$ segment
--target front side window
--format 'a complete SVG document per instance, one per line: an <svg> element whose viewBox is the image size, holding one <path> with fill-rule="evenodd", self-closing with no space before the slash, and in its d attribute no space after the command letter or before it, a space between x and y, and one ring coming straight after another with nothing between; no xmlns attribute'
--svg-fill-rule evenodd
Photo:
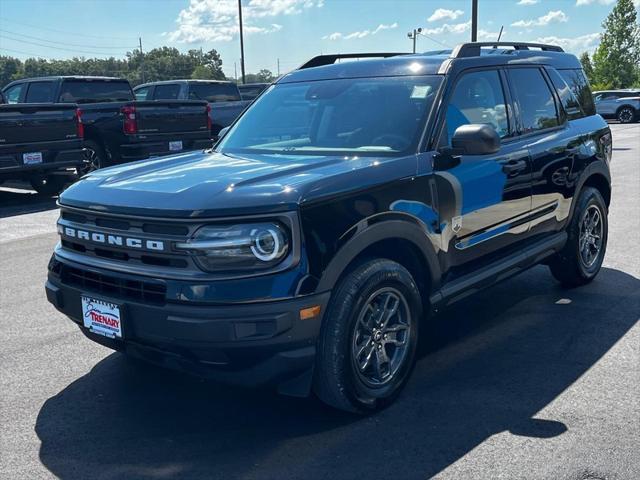
<svg viewBox="0 0 640 480"><path fill-rule="evenodd" d="M528 133L553 127L558 126L559 122L555 101L551 91L539 68L518 68L510 70L510 77L519 107L523 133Z"/></svg>
<svg viewBox="0 0 640 480"><path fill-rule="evenodd" d="M25 101L25 103L46 103L51 101L53 97L53 90L54 86L53 82L33 82L29 84L29 85Z"/></svg>
<svg viewBox="0 0 640 480"><path fill-rule="evenodd" d="M455 87L446 110L446 121L447 145L451 145L451 140L456 129L466 124L484 124L492 126L502 139L509 134L509 128L506 104L499 74L495 69L464 74Z"/></svg>
<svg viewBox="0 0 640 480"><path fill-rule="evenodd" d="M237 122L224 138L218 148L221 152L238 153L260 152L265 153L324 155L340 152L345 153L395 155L407 152L412 148L416 148L426 119L441 81L439 76L393 77L340 79L276 84L268 89Z"/></svg>
<svg viewBox="0 0 640 480"><path fill-rule="evenodd" d="M22 91L25 85L26 84L17 84L7 89L4 93L6 100L7 104L14 104L19 103Z"/></svg>
<svg viewBox="0 0 640 480"><path fill-rule="evenodd" d="M163 84L161 85L156 85L154 93L154 100L174 100L178 99L180 91L180 84Z"/></svg>
<svg viewBox="0 0 640 480"><path fill-rule="evenodd" d="M136 89L134 92L135 97L137 101L142 101L147 100L147 98L149 91L151 87L143 87Z"/></svg>

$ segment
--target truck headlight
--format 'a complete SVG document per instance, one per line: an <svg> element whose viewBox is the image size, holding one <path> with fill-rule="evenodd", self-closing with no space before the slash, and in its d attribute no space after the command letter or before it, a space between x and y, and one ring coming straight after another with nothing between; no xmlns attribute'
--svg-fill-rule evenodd
<svg viewBox="0 0 640 480"><path fill-rule="evenodd" d="M277 222L262 222L246 224L205 226L199 229L191 239L185 242L175 244L175 248L192 252L197 263L203 270L211 272L265 269L275 266L286 257L290 249L290 237L285 227Z"/></svg>

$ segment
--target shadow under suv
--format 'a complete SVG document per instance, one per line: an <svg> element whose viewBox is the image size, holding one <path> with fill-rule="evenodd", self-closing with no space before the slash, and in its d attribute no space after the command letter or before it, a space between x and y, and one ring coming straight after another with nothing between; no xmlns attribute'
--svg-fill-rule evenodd
<svg viewBox="0 0 640 480"><path fill-rule="evenodd" d="M590 282L600 270L607 243L607 211L611 195L609 165L612 149L610 128L595 111L589 87L577 59L552 45L475 43L460 45L452 51L415 54L326 55L315 58L269 87L236 121L211 151L182 154L94 171L60 196L59 242L51 259L46 290L49 301L78 324L84 334L96 342L157 364L240 385L272 385L284 394L299 395L314 393L330 405L350 411L369 412L388 405L402 389L413 367L420 326L434 311L541 262L549 265L552 274L567 287ZM351 57L375 57L356 62L336 62Z"/></svg>

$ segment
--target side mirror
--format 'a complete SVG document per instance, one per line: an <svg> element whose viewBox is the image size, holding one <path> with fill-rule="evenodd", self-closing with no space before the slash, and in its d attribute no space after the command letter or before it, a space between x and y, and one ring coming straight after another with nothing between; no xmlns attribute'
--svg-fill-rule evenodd
<svg viewBox="0 0 640 480"><path fill-rule="evenodd" d="M499 151L501 143L500 138L494 128L485 124L468 124L458 127L455 131L452 140L452 148L457 154L470 155L484 155L496 153Z"/></svg>

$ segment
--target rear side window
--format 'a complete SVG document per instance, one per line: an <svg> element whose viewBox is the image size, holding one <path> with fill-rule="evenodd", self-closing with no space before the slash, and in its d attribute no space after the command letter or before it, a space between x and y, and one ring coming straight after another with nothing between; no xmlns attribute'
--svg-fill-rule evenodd
<svg viewBox="0 0 640 480"><path fill-rule="evenodd" d="M549 86L538 68L520 68L516 69L511 69L509 73L519 107L520 116L522 124L523 134L554 127L559 125L559 121L555 101Z"/></svg>
<svg viewBox="0 0 640 480"><path fill-rule="evenodd" d="M584 117L584 113L577 98L571 89L557 71L553 69L547 69L549 76L557 92L569 120L572 120Z"/></svg>
<svg viewBox="0 0 640 480"><path fill-rule="evenodd" d="M53 101L53 90L54 86L53 82L46 81L48 82L35 82L29 83L25 101L25 103L45 103Z"/></svg>
<svg viewBox="0 0 640 480"><path fill-rule="evenodd" d="M239 91L237 86L231 83L202 83L201 82L189 84L189 99L194 100L205 100L211 103L222 102L237 101L241 100Z"/></svg>
<svg viewBox="0 0 640 480"><path fill-rule="evenodd" d="M506 105L499 73L495 69L464 74L457 83L447 107L446 116L446 126L447 140L446 144L450 145L455 130L462 125L473 124L486 124L492 126L502 139L509 134L509 128Z"/></svg>
<svg viewBox="0 0 640 480"><path fill-rule="evenodd" d="M130 101L134 99L129 83L125 81L85 80L65 80L62 85L60 96L60 102L67 103L95 103L125 101Z"/></svg>
<svg viewBox="0 0 640 480"><path fill-rule="evenodd" d="M147 96L151 87L141 87L143 88L135 89L134 93L136 100L141 101L147 100Z"/></svg>
<svg viewBox="0 0 640 480"><path fill-rule="evenodd" d="M11 87L7 89L4 93L5 99L8 104L14 104L19 103L23 89L24 89L25 85L23 82L22 84L18 84Z"/></svg>
<svg viewBox="0 0 640 480"><path fill-rule="evenodd" d="M583 111L588 116L595 115L596 113L593 97L587 80L582 70L578 69L571 69L569 70L559 70L558 72L569 86L578 100Z"/></svg>
<svg viewBox="0 0 640 480"><path fill-rule="evenodd" d="M178 99L180 91L180 84L163 84L161 85L156 85L153 98L156 100L174 100Z"/></svg>

